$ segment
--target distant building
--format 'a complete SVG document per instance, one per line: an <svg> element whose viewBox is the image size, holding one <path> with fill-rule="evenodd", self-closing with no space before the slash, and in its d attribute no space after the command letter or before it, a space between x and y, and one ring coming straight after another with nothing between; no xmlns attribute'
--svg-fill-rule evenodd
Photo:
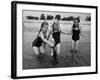
<svg viewBox="0 0 100 80"><path fill-rule="evenodd" d="M41 13L40 20L45 20L45 16L46 15L42 14Z"/></svg>
<svg viewBox="0 0 100 80"><path fill-rule="evenodd" d="M28 19L38 20L39 18L40 17L30 16L26 16L27 20Z"/></svg>

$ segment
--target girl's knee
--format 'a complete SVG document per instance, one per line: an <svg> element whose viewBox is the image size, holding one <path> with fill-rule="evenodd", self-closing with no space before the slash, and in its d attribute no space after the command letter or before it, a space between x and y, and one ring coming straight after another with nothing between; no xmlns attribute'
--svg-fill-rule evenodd
<svg viewBox="0 0 100 80"><path fill-rule="evenodd" d="M40 47L40 53L45 53L44 48L42 47Z"/></svg>
<svg viewBox="0 0 100 80"><path fill-rule="evenodd" d="M60 53L61 52L57 52L58 56Z"/></svg>
<svg viewBox="0 0 100 80"><path fill-rule="evenodd" d="M36 55L39 55L39 51L37 47L33 47L33 50Z"/></svg>
<svg viewBox="0 0 100 80"><path fill-rule="evenodd" d="M56 51L59 56L60 53L60 44L58 44L57 47Z"/></svg>
<svg viewBox="0 0 100 80"><path fill-rule="evenodd" d="M34 51L34 53L35 55L39 55L39 52Z"/></svg>

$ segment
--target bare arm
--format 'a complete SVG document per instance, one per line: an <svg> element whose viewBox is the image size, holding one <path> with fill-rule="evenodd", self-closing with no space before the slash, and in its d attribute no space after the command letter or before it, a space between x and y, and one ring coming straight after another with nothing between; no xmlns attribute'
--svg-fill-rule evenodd
<svg viewBox="0 0 100 80"><path fill-rule="evenodd" d="M41 38L44 43L49 44L50 47L54 47L54 44L49 41L48 40L44 38L43 33L41 31L40 36Z"/></svg>
<svg viewBox="0 0 100 80"><path fill-rule="evenodd" d="M84 37L88 37L86 36L88 35L82 34L82 28L80 26L80 36Z"/></svg>
<svg viewBox="0 0 100 80"><path fill-rule="evenodd" d="M43 34L44 33L40 32L40 37L44 43L50 44L50 42L44 38Z"/></svg>
<svg viewBox="0 0 100 80"><path fill-rule="evenodd" d="M72 24L71 30L71 34L73 34L73 26Z"/></svg>
<svg viewBox="0 0 100 80"><path fill-rule="evenodd" d="M62 34L73 35L71 33L67 32L63 32L61 31Z"/></svg>
<svg viewBox="0 0 100 80"><path fill-rule="evenodd" d="M51 28L48 32L47 39L46 37L47 41L49 39L51 34L52 34L52 30Z"/></svg>
<svg viewBox="0 0 100 80"><path fill-rule="evenodd" d="M81 36L86 37L88 36L84 34L80 34L82 35Z"/></svg>
<svg viewBox="0 0 100 80"><path fill-rule="evenodd" d="M62 34L73 35L67 31L68 32L63 32L60 28L60 31Z"/></svg>

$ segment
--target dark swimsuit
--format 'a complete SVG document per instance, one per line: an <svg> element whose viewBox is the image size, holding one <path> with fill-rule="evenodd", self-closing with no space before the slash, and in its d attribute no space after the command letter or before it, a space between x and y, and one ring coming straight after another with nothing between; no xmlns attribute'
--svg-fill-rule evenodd
<svg viewBox="0 0 100 80"><path fill-rule="evenodd" d="M74 25L73 24L72 34L73 32L72 39L72 40L76 41L80 39L80 30L78 25L78 30L75 30L76 26Z"/></svg>
<svg viewBox="0 0 100 80"><path fill-rule="evenodd" d="M32 43L32 48L34 45L35 47L39 47L42 46L42 43L44 43L41 38L39 37L39 33L36 39L33 41L33 43ZM45 38L46 38L46 35ZM39 32L40 33L40 32Z"/></svg>
<svg viewBox="0 0 100 80"><path fill-rule="evenodd" d="M60 32L59 28L55 28L54 25L56 26L59 26L57 25L59 24L55 23L53 25L53 31L52 35L55 41L55 46L60 43L60 36L61 30ZM55 24L56 24L56 25L55 25Z"/></svg>

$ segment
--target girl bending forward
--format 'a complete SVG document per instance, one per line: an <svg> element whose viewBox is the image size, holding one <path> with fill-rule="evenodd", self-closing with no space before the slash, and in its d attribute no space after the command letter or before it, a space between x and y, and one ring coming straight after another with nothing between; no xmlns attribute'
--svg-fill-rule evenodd
<svg viewBox="0 0 100 80"><path fill-rule="evenodd" d="M46 22L43 22L41 25L40 31L39 32L35 40L33 41L32 46L34 53L39 56L40 53L45 53L44 48L44 46L42 45L47 44L51 47L53 47L55 45L46 39L47 35L48 25L50 25Z"/></svg>

